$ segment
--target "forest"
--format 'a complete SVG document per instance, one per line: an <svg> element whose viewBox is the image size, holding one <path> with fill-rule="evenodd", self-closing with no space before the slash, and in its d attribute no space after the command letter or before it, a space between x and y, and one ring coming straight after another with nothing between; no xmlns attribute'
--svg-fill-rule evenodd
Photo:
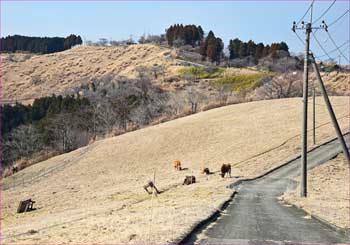
<svg viewBox="0 0 350 245"><path fill-rule="evenodd" d="M1 38L0 45L0 52L13 52L22 51L33 53L47 54L57 52L63 51L69 49L74 46L82 44L82 40L80 36L72 34L65 38L59 37L32 37L17 35L9 36Z"/></svg>
<svg viewBox="0 0 350 245"><path fill-rule="evenodd" d="M221 38L215 36L214 32L211 29L206 36L201 26L176 24L166 29L166 35L167 44L171 47L179 47L185 45L190 45L193 47L200 47L199 51L203 60L209 59L209 61L219 63L223 56L224 44ZM242 59L248 57L253 57L257 61L262 58L270 55L273 56L277 56L279 51L284 51L287 56L289 56L289 47L285 42L275 43L268 45L261 43L256 44L254 41L250 40L248 42L244 42L237 38L230 40L228 46L230 60L237 59Z"/></svg>

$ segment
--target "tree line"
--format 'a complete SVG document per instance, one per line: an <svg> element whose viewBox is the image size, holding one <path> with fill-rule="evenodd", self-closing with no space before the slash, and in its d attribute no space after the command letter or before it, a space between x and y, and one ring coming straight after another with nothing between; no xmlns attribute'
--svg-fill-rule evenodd
<svg viewBox="0 0 350 245"><path fill-rule="evenodd" d="M171 25L166 31L166 35L165 35L169 46L173 46L174 45L178 46L185 45L199 46L204 36L204 32L201 26L191 25L187 25L183 26L182 24L174 24L176 25Z"/></svg>
<svg viewBox="0 0 350 245"><path fill-rule="evenodd" d="M146 74L144 69L138 69L138 79L129 80L125 78L110 75L106 75L80 88L86 96L81 98L78 94L66 96L52 96L35 99L32 105L25 105L18 103L11 105L0 105L1 112L2 136L2 163L5 168L21 161L25 162L34 161L38 157L67 152L86 145L97 137L104 137L123 133L151 123L154 119L166 114L173 115L172 111L166 111L167 95L151 83L150 77L158 76L159 71L151 70Z"/></svg>
<svg viewBox="0 0 350 245"><path fill-rule="evenodd" d="M63 51L69 49L74 46L82 44L82 40L80 36L72 34L65 38L59 37L32 37L17 35L9 36L1 38L0 47L0 51L11 52L21 51L25 51L33 53L38 53L45 54Z"/></svg>
<svg viewBox="0 0 350 245"><path fill-rule="evenodd" d="M190 45L193 47L200 47L199 51L202 56L203 60L208 59L212 62L220 63L220 60L223 56L224 44L221 38L215 36L214 32L210 30L206 36L201 26L176 24L170 26L166 31L165 35L167 42L170 47L174 46L178 47L184 45ZM242 59L248 57L252 57L257 61L262 58L271 55L273 58L278 56L280 50L285 53L289 57L289 47L285 42L275 43L268 45L261 43L256 44L254 41L250 40L248 42L244 42L237 38L230 40L228 47L230 60L237 59Z"/></svg>
<svg viewBox="0 0 350 245"><path fill-rule="evenodd" d="M2 163L6 166L20 159L27 158L31 158L33 154L37 153L45 149L49 149L59 152L66 152L74 149L78 146L83 146L78 144L72 144L72 138L68 138L68 124L74 122L74 130L77 132L82 130L84 131L88 130L87 120L82 120L83 117L86 118L90 115L83 112L91 105L88 99L71 96L62 97L53 95L53 96L36 99L32 105L25 105L18 103L14 105L3 105L0 107L1 111L1 120L2 126L1 130L3 138L2 157ZM76 140L79 139L78 134L76 134ZM81 121L76 119L81 117Z"/></svg>
<svg viewBox="0 0 350 245"><path fill-rule="evenodd" d="M204 61L207 57L211 62L215 62L220 63L221 58L223 54L224 44L221 38L217 37L215 37L214 32L210 31L207 36L201 43L200 49L200 53Z"/></svg>
<svg viewBox="0 0 350 245"><path fill-rule="evenodd" d="M270 45L265 45L261 43L256 44L254 41L250 40L248 42L244 42L237 38L236 39L230 40L229 43L228 47L229 51L229 59L244 58L250 56L254 57L257 61L258 60L269 55L273 55L271 56L277 55L277 51L285 51L289 56L289 49L288 45L284 42L276 43L272 43L270 47Z"/></svg>
<svg viewBox="0 0 350 245"><path fill-rule="evenodd" d="M29 124L34 123L39 121L47 116L49 117L55 114L63 112L74 112L80 109L85 106L89 105L89 100L86 98L75 98L72 96L66 96L66 97L51 95L53 96L39 98L34 100L33 105L25 105L18 103L11 105L7 104L0 107L1 109L1 121L2 125L1 130L2 135L6 135L12 131L15 128L23 124Z"/></svg>

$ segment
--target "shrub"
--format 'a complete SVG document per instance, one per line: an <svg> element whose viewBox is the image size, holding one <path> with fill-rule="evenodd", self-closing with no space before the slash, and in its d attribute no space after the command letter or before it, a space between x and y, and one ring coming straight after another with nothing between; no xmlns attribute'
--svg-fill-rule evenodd
<svg viewBox="0 0 350 245"><path fill-rule="evenodd" d="M192 75L199 79L217 78L221 76L225 70L224 68L216 67L211 67L207 68L203 67L187 67L180 69L179 72L182 75Z"/></svg>
<svg viewBox="0 0 350 245"><path fill-rule="evenodd" d="M215 87L229 86L233 89L232 90L238 93L239 93L252 90L256 88L260 85L262 80L268 75L263 73L262 73L260 74L242 74L221 78L213 82L212 85Z"/></svg>

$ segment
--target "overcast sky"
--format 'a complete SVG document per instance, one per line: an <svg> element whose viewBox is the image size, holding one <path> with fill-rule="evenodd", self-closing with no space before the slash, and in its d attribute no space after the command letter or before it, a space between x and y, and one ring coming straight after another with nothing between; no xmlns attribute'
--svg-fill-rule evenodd
<svg viewBox="0 0 350 245"><path fill-rule="evenodd" d="M168 26L175 23L192 24L201 25L206 32L213 30L215 34L223 39L226 46L229 39L237 37L244 41L251 39L257 42L267 43L285 41L289 45L292 52L301 52L304 48L291 29L293 20L298 21L310 5L310 1L191 1L135 1L131 2L115 1L33 1L1 1L1 36L17 34L32 36L60 36L64 37L72 33L81 35L83 39L94 41L103 38L118 40L129 38L131 34L136 41L142 33L158 34L163 33ZM348 13L329 30L335 41L340 45L349 40L349 30L350 14ZM342 1L338 0L324 17L325 22L331 23L349 9L349 1ZM325 32L321 29L316 35L323 46L329 51L336 49ZM314 19L318 18L333 1L316 1L314 5ZM311 46L316 56L324 53L312 38ZM349 57L349 45L345 45L341 50ZM339 57L339 52L333 52L330 56ZM299 35L304 39L304 33L299 30ZM316 25L320 24L320 20Z"/></svg>

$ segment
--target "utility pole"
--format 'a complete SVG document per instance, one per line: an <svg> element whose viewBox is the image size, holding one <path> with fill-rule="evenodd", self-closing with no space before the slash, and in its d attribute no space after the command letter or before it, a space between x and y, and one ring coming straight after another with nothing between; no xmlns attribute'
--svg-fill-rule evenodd
<svg viewBox="0 0 350 245"><path fill-rule="evenodd" d="M313 145L316 145L316 132L315 134L316 127L315 123L316 120L315 115L316 117L315 108L315 85L313 81L312 95L313 101Z"/></svg>
<svg viewBox="0 0 350 245"><path fill-rule="evenodd" d="M341 131L339 126L334 112L331 105L327 92L324 85L317 65L314 58L313 54L311 54L311 62L314 70L316 74L317 79L319 83L321 91L323 95L326 106L331 118L334 127L339 141L341 145L344 155L349 165L350 163L350 158L349 149L348 149Z"/></svg>
<svg viewBox="0 0 350 245"><path fill-rule="evenodd" d="M308 113L308 74L309 62L310 34L313 29L326 29L327 27L326 25L319 27L313 28L311 22L312 24L312 4L311 7L311 18L310 22L305 24L302 20L300 29L294 21L292 29L294 33L297 30L305 30L306 37L305 42L304 65L303 89L303 114L302 125L301 156L301 180L300 197L307 197L307 133L308 117L307 119Z"/></svg>
<svg viewBox="0 0 350 245"><path fill-rule="evenodd" d="M298 28L296 22L293 22L293 26L292 30L301 29L306 31L305 49L304 58L304 65L303 88L303 110L302 129L301 156L301 184L300 193L301 197L307 197L307 133L308 99L308 80L309 56L310 38L310 34L312 31L311 21L305 25L303 20L302 23L302 27Z"/></svg>
<svg viewBox="0 0 350 245"><path fill-rule="evenodd" d="M301 193L300 193L302 197L306 197L307 195L307 133L308 99L308 74L309 54L310 34L312 30L311 25L311 23L307 23L306 26L306 37L305 44L304 63L304 67L303 90L303 109L302 132L302 143L301 150L302 148L301 159Z"/></svg>

